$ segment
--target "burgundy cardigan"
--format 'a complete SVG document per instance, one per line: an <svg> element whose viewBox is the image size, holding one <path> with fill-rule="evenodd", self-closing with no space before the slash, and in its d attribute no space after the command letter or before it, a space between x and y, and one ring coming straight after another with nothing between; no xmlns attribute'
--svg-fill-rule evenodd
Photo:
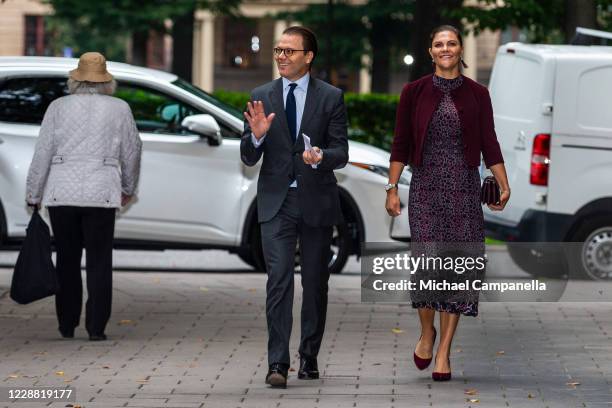
<svg viewBox="0 0 612 408"><path fill-rule="evenodd" d="M424 146L430 120L442 97L442 92L433 85L433 73L404 86L401 95L396 115L396 125L392 148L390 161L396 161L415 166L421 166ZM469 166L479 166L481 151L487 167L504 162L494 128L493 113L490 97L487 88L464 76L461 85L450 93L459 115L461 126L465 156Z"/></svg>

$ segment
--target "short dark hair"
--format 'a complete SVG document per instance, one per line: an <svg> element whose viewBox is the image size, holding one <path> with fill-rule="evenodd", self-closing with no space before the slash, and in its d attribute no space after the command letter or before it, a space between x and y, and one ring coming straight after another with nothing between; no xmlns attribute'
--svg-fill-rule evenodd
<svg viewBox="0 0 612 408"><path fill-rule="evenodd" d="M285 29L282 34L285 35L298 35L302 37L303 43L304 53L309 51L313 52L313 58L310 63L310 66L312 66L318 52L318 46L316 37L313 31L306 27L302 26L292 26Z"/></svg>
<svg viewBox="0 0 612 408"><path fill-rule="evenodd" d="M446 25L441 25L433 29L430 35L430 47L433 43L433 40L436 35L441 32L449 31L454 33L457 37L462 48L463 46L463 40L462 35L460 30L453 25L445 24ZM467 64L461 58L460 62L463 67L468 68Z"/></svg>

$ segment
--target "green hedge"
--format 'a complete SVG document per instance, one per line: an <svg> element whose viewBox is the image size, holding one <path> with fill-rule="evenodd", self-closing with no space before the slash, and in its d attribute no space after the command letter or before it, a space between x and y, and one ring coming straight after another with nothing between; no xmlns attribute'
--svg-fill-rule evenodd
<svg viewBox="0 0 612 408"><path fill-rule="evenodd" d="M397 104L399 100L399 95L377 94L364 94L346 93L345 100L348 114L349 126L349 137L350 139L376 146L389 151L391 146ZM231 105L243 111L249 98L249 94L241 92L217 91L213 95L222 101Z"/></svg>

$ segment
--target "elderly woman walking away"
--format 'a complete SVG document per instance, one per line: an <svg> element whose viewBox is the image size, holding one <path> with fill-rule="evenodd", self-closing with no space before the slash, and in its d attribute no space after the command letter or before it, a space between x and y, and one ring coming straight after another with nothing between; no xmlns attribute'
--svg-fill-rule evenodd
<svg viewBox="0 0 612 408"><path fill-rule="evenodd" d="M106 69L106 61L103 55L93 52L82 54L77 69L71 71L68 86L70 95L57 99L50 104L44 117L27 179L26 201L30 205L48 207L57 251L56 267L60 289L56 296L56 311L61 335L65 338L72 338L80 320L82 301L81 265L82 249L86 249L87 299L85 326L91 341L106 340L105 329L111 313L112 283L112 251L116 209L127 204L136 191L140 170L141 142L129 105L120 99L111 96L117 87L113 77Z"/></svg>

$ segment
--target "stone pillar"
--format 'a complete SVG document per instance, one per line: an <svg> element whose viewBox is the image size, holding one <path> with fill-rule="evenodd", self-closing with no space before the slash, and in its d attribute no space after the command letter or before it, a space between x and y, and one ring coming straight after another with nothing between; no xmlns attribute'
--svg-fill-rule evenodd
<svg viewBox="0 0 612 408"><path fill-rule="evenodd" d="M464 37L464 49L463 58L465 62L469 67L463 71L464 75L476 81L478 72L477 67L478 62L477 53L477 43L475 35L471 32Z"/></svg>
<svg viewBox="0 0 612 408"><path fill-rule="evenodd" d="M195 15L194 48L193 81L196 85L208 92L214 91L214 15L208 11L202 10L198 10Z"/></svg>
<svg viewBox="0 0 612 408"><path fill-rule="evenodd" d="M282 35L283 31L288 27L288 23L283 20L276 20L274 26L273 45L276 46L276 44ZM273 60L272 69L272 79L276 79L280 77L276 64Z"/></svg>
<svg viewBox="0 0 612 408"><path fill-rule="evenodd" d="M371 75L369 70L370 60L370 56L364 53L361 58L362 67L359 72L359 93L362 94L371 92Z"/></svg>

